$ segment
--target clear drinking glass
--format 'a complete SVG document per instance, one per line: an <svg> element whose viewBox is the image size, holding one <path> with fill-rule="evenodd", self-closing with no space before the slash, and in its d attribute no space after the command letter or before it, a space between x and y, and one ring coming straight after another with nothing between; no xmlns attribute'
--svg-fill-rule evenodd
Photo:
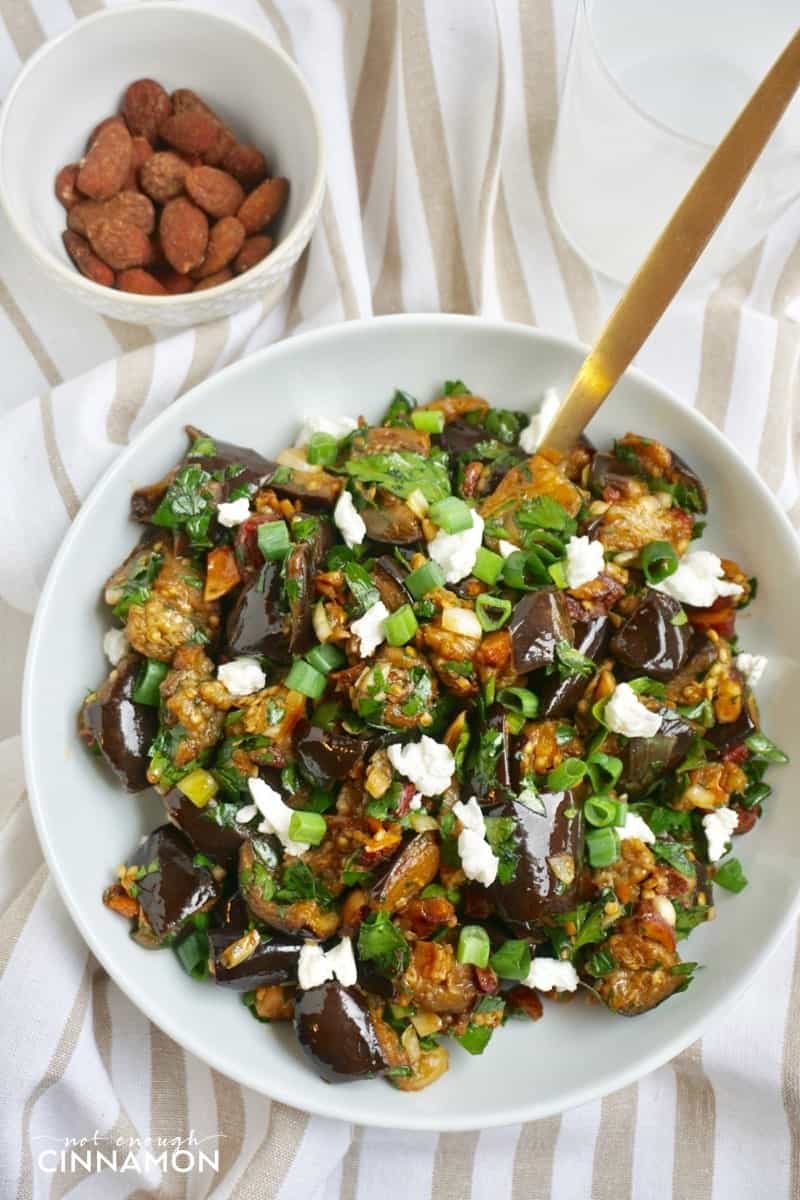
<svg viewBox="0 0 800 1200"><path fill-rule="evenodd" d="M578 0L550 172L550 198L563 235L592 267L622 282L628 282L709 154L796 29L800 18L799 0ZM796 97L691 276L697 287L724 273L757 244L784 209L800 192L800 97Z"/></svg>

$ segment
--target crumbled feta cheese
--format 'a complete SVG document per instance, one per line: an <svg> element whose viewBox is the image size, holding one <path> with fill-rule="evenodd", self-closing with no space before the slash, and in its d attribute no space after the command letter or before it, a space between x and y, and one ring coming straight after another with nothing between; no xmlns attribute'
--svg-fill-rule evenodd
<svg viewBox="0 0 800 1200"><path fill-rule="evenodd" d="M604 565L604 548L602 543L597 540L590 541L588 536L572 536L568 542L566 548L566 554L567 562L566 567L567 583L570 588L578 588L596 578L602 572Z"/></svg>
<svg viewBox="0 0 800 1200"><path fill-rule="evenodd" d="M390 614L382 601L378 601L369 608L362 617L352 622L350 627L351 633L359 639L359 651L362 658L368 658L385 639L385 622Z"/></svg>
<svg viewBox="0 0 800 1200"><path fill-rule="evenodd" d="M249 657L242 657L219 666L217 673L217 679L232 694L238 696L249 695L259 691L265 687L266 679L265 674L256 658Z"/></svg>
<svg viewBox="0 0 800 1200"><path fill-rule="evenodd" d="M251 514L249 498L245 496L230 502L223 502L218 505L217 512L217 521L226 528L232 528L241 524L249 518Z"/></svg>
<svg viewBox="0 0 800 1200"><path fill-rule="evenodd" d="M298 962L298 984L301 990L309 990L335 978L345 987L353 986L357 981L357 969L350 937L343 937L336 946L325 952L319 944L314 942L306 942L301 949Z"/></svg>
<svg viewBox="0 0 800 1200"><path fill-rule="evenodd" d="M350 416L329 417L319 414L303 413L303 423L294 446L303 446L308 444L314 433L326 433L338 439L345 437L357 428L357 421Z"/></svg>
<svg viewBox="0 0 800 1200"><path fill-rule="evenodd" d="M538 448L543 436L561 404L557 390L552 387L544 392L543 399L540 409L531 416L529 424L521 433L519 439L519 447L530 455L534 454Z"/></svg>
<svg viewBox="0 0 800 1200"><path fill-rule="evenodd" d="M578 986L578 977L576 969L571 963L551 958L533 958L528 976L522 981L524 986L546 992L553 990L575 992Z"/></svg>
<svg viewBox="0 0 800 1200"><path fill-rule="evenodd" d="M395 744L389 747L387 753L393 767L412 782L421 796L434 796L442 794L450 784L455 768L455 761L452 753L448 747L423 734L419 742L411 742L404 745Z"/></svg>
<svg viewBox="0 0 800 1200"><path fill-rule="evenodd" d="M258 814L259 810L255 804L249 804L241 807L235 812L235 819L237 823L246 824L253 820Z"/></svg>
<svg viewBox="0 0 800 1200"><path fill-rule="evenodd" d="M356 509L352 496L349 491L344 490L337 501L334 511L334 521L349 549L362 543L366 535L366 525L363 519Z"/></svg>
<svg viewBox="0 0 800 1200"><path fill-rule="evenodd" d="M616 827L616 831L621 841L633 838L637 839L647 844L653 844L656 840L655 835L644 819L637 814L627 813L624 825Z"/></svg>
<svg viewBox="0 0 800 1200"><path fill-rule="evenodd" d="M495 881L499 864L498 859L485 839L485 825L483 815L477 800L473 797L465 804L458 800L451 810L464 827L458 837L457 847L462 867L467 878L474 880L487 887Z"/></svg>
<svg viewBox="0 0 800 1200"><path fill-rule="evenodd" d="M416 793L409 803L409 811L417 811L421 810L423 806L421 793Z"/></svg>
<svg viewBox="0 0 800 1200"><path fill-rule="evenodd" d="M498 545L499 553L504 559L509 557L512 554L519 551L520 547L504 539L500 539Z"/></svg>
<svg viewBox="0 0 800 1200"><path fill-rule="evenodd" d="M708 847L708 857L711 862L716 862L725 854L728 844L739 821L738 813L727 807L721 807L706 814L702 819Z"/></svg>
<svg viewBox="0 0 800 1200"><path fill-rule="evenodd" d="M760 680L768 664L768 659L764 656L742 652L737 655L734 660L735 665L751 688L756 686Z"/></svg>
<svg viewBox="0 0 800 1200"><path fill-rule="evenodd" d="M458 583L472 572L483 537L484 521L477 512L471 511L472 527L451 535L440 529L428 546L429 555L444 571L446 583Z"/></svg>
<svg viewBox="0 0 800 1200"><path fill-rule="evenodd" d="M352 947L352 943L350 937L342 937L338 944L326 952L326 958L335 976L344 987L353 986L357 980L357 969Z"/></svg>
<svg viewBox="0 0 800 1200"><path fill-rule="evenodd" d="M333 968L321 946L316 943L306 942L301 949L298 961L298 985L301 990L308 990L317 987L333 978Z"/></svg>
<svg viewBox="0 0 800 1200"><path fill-rule="evenodd" d="M724 573L720 558L715 554L706 550L696 550L688 553L681 559L675 572L658 584L653 585L655 589L671 596L680 602L702 608L710 607L718 597L739 595L743 590L740 585L724 579Z"/></svg>
<svg viewBox="0 0 800 1200"><path fill-rule="evenodd" d="M657 734L661 726L661 716L657 713L651 712L639 699L628 683L621 683L615 689L605 708L605 722L611 731L632 738L637 737L650 738Z"/></svg>
<svg viewBox="0 0 800 1200"><path fill-rule="evenodd" d="M129 641L125 630L112 628L103 637L103 650L112 666L117 666L127 653L129 648Z"/></svg>
<svg viewBox="0 0 800 1200"><path fill-rule="evenodd" d="M286 853L295 856L299 856L310 848L310 844L294 841L289 835L289 825L294 811L284 801L279 793L272 788L261 778L249 778L248 785L251 797L263 818L258 827L259 832L277 835Z"/></svg>

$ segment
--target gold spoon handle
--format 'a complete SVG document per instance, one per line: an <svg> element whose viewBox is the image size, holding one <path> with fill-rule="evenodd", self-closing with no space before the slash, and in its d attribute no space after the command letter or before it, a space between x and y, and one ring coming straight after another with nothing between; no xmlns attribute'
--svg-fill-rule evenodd
<svg viewBox="0 0 800 1200"><path fill-rule="evenodd" d="M685 280L743 184L800 84L800 29L780 55L695 180L627 288L587 356L542 439L543 444L564 453L571 448L660 319L665 310Z"/></svg>

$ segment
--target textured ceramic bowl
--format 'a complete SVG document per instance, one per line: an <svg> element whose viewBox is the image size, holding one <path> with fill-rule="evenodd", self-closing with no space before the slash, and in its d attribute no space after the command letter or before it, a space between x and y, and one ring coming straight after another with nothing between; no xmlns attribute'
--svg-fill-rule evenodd
<svg viewBox="0 0 800 1200"><path fill-rule="evenodd" d="M453 1044L450 1071L429 1090L405 1095L379 1080L332 1087L318 1079L289 1028L261 1026L226 990L189 980L171 953L146 953L128 937L124 922L101 906L101 892L142 834L164 818L156 796L128 797L77 741L74 722L85 688L105 676L101 639L109 621L98 600L102 582L139 536L127 516L130 491L137 484L160 478L185 449L184 424L190 421L221 437L273 454L293 440L303 410L379 417L397 385L426 400L445 378L460 378L499 406L534 407L546 385L566 386L583 357L580 346L521 326L496 325L465 317L411 316L348 323L283 342L245 359L194 390L153 423L121 454L87 500L63 543L42 596L30 644L24 695L24 739L31 804L47 860L69 910L98 959L135 1003L172 1037L222 1072L257 1090L307 1110L364 1124L425 1129L474 1129L542 1117L622 1087L677 1054L755 976L798 908L800 829L795 800L800 782L800 759L773 772L775 793L756 832L736 844L751 884L742 896L718 895L717 919L692 934L689 957L706 964L687 993L632 1021L583 1003L545 1005L544 1019L535 1025L514 1020L496 1034L484 1056L474 1058ZM635 371L629 371L589 430L599 445L630 428L663 439L690 462L709 487L712 508L704 544L732 556L761 578L758 600L739 622L743 642L771 659L758 693L767 730L788 751L796 747L798 669L796 599L800 582L800 560L793 531L764 486L706 420Z"/></svg>
<svg viewBox="0 0 800 1200"><path fill-rule="evenodd" d="M291 271L310 238L325 194L325 154L320 118L308 87L287 54L243 25L215 13L167 2L108 9L77 23L32 56L15 81L0 114L0 198L13 228L29 253L68 300L83 303L102 314L127 322L177 327L205 322L229 314L258 299L273 307L289 283ZM289 200L278 222L275 248L258 266L222 285L196 294L159 298L129 294L96 285L78 272L65 252L61 237L67 216L52 190L58 168L81 157L90 130L104 117L117 111L126 85L140 77L154 77L169 90L184 86L196 90L233 128L241 139L262 148L273 172L290 179Z"/></svg>

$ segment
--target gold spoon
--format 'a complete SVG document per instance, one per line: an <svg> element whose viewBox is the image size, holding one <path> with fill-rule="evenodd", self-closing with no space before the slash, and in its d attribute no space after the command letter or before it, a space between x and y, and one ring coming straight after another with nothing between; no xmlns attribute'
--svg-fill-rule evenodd
<svg viewBox="0 0 800 1200"><path fill-rule="evenodd" d="M743 184L800 84L800 33L799 29L758 87L691 186L621 298L579 370L571 386L541 439L541 444L565 453L571 448L651 332L698 259Z"/></svg>

